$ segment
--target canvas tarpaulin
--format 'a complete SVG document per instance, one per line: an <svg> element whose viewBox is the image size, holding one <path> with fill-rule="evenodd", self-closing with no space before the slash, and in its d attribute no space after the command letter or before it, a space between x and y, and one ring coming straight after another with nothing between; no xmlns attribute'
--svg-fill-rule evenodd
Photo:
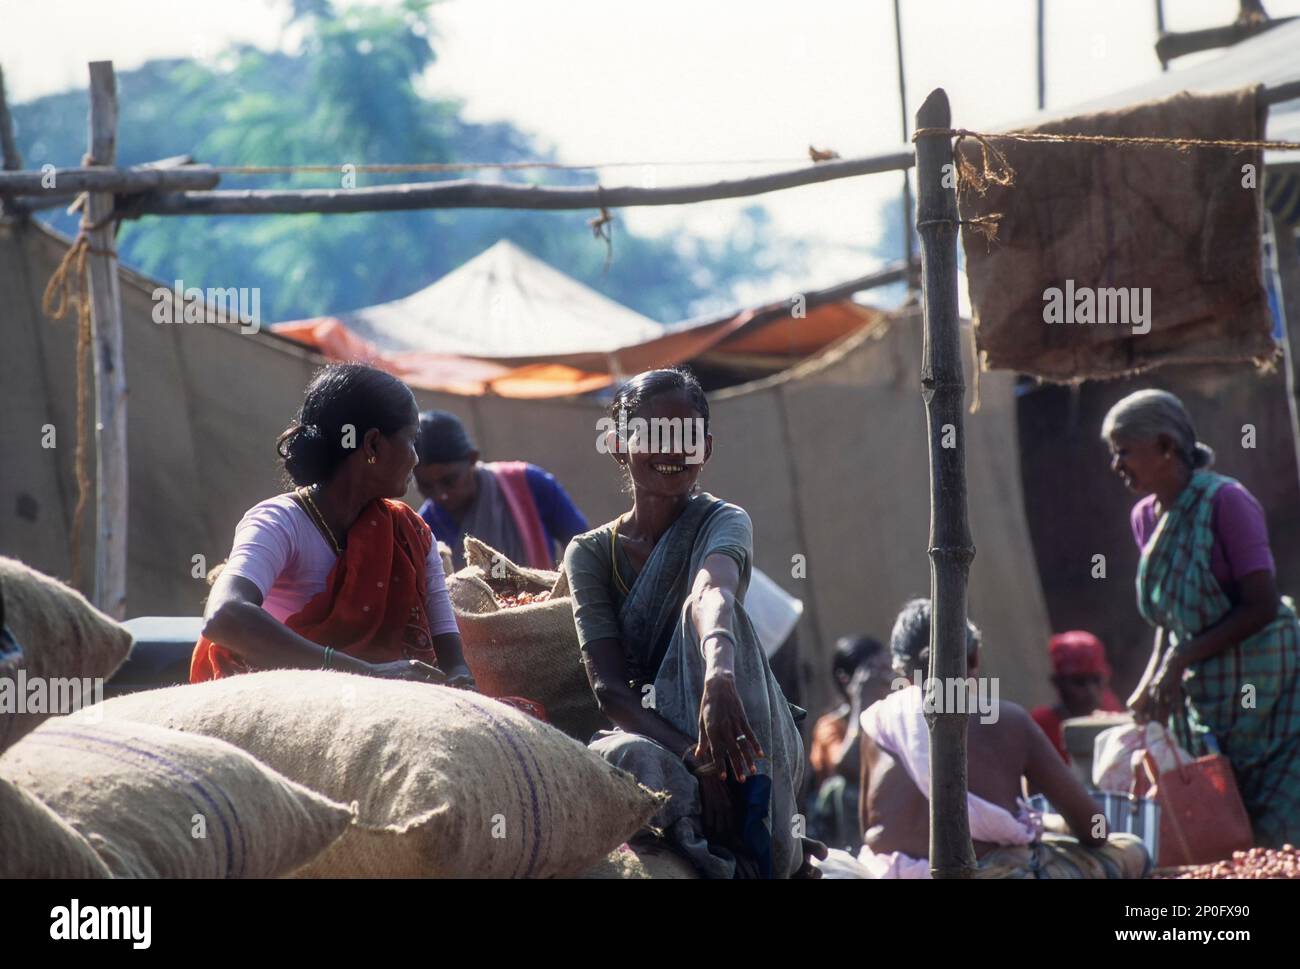
<svg viewBox="0 0 1300 969"><path fill-rule="evenodd" d="M860 329L818 356L778 375L710 395L714 452L700 485L746 508L755 526L755 564L805 605L799 641L805 704L816 711L833 701L830 662L836 636L866 633L885 639L905 598L930 594L928 452L920 378L922 333L919 312L912 309ZM151 320L153 281L124 269L120 272L129 409L128 615L198 615L207 591L203 573L228 555L236 524L247 507L283 490L274 443L299 406L303 389L322 358L277 336L220 323L156 324ZM67 248L67 240L37 225L0 227L0 325L14 361L0 384L0 461L0 551L56 576L69 575L68 534L77 492L73 471L75 443L75 328L71 320L50 323L39 312L42 289ZM1024 513L1011 374L990 374L981 385L982 408L966 422L971 530L978 550L971 572L970 615L985 631L985 669L1000 678L1001 696L1032 704L1049 700L1048 622ZM555 474L593 524L608 521L629 507L613 460L595 447L604 406L589 399L518 400L415 391L419 405L450 410L462 418L486 459L530 460ZM56 426L58 447L42 448L42 425ZM94 536L92 499L83 535ZM83 575L93 574L85 540Z"/></svg>
<svg viewBox="0 0 1300 969"><path fill-rule="evenodd" d="M738 365L773 371L820 350L879 318L880 311L843 299L809 307L798 315L787 305L773 318L773 305L747 309L719 319L663 327L654 337L613 350L560 353L530 357L473 357L422 350L385 350L358 335L342 320L334 316L272 325L272 331L334 359L370 362L399 376L411 386L466 395L490 394L521 399L574 396L608 387L623 376L697 359L716 366Z"/></svg>
<svg viewBox="0 0 1300 969"><path fill-rule="evenodd" d="M358 336L385 351L425 351L485 358L523 357L565 352L606 351L656 337L661 325L581 283L504 238L424 288L401 299L344 313L341 321Z"/></svg>
<svg viewBox="0 0 1300 969"><path fill-rule="evenodd" d="M1277 351L1262 277L1261 212L1262 160L1259 150L994 141L1014 173L1013 185L989 184L985 195L963 182L962 218L1001 215L995 242L968 230L963 233L977 343L987 368L1012 370L1060 381L1131 374L1169 363L1269 361ZM1022 130L1062 134L1246 140L1263 138L1264 113L1254 87L1213 95L1180 94L1136 106L1050 121ZM982 146L968 137L957 149L978 169L983 167Z"/></svg>

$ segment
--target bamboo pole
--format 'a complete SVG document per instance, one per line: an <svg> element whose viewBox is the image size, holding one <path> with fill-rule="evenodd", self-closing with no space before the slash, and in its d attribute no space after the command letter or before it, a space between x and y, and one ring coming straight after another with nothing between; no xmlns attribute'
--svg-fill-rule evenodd
<svg viewBox="0 0 1300 969"><path fill-rule="evenodd" d="M857 293L883 286L904 282L912 286L916 275L913 269L898 261L876 272L849 280L821 289L805 291L797 295L803 296L803 309L809 310L827 303L848 299ZM751 334L769 323L788 317L792 305L789 297L746 309L753 314L744 331ZM724 313L694 318L684 323L675 325L684 329L724 323L738 315L736 309Z"/></svg>
<svg viewBox="0 0 1300 969"><path fill-rule="evenodd" d="M0 158L3 170L7 172L22 169L21 157L17 147L12 118L8 106L4 79L3 68L0 66Z"/></svg>
<svg viewBox="0 0 1300 969"><path fill-rule="evenodd" d="M1295 80L1262 89L1259 93L1259 99L1262 104L1271 106L1300 98L1300 80Z"/></svg>
<svg viewBox="0 0 1300 969"><path fill-rule="evenodd" d="M958 218L951 139L944 135L929 135L917 139L918 193L917 231L921 242L924 336L921 384L926 409L930 460L930 545L932 609L929 673L931 686L966 676L966 598L969 567L975 551L968 528L964 448L964 386L958 324L957 230ZM934 878L968 878L976 868L967 812L966 712L943 710L927 713L931 748L930 865ZM915 117L916 129L950 128L951 114L945 91L932 90Z"/></svg>
<svg viewBox="0 0 1300 969"><path fill-rule="evenodd" d="M1163 64L1186 55L1230 46L1297 19L1295 16L1268 19L1262 8L1248 0L1243 0L1241 13L1234 23L1220 27L1182 32L1163 32L1156 41L1156 52ZM1256 7L1265 19L1254 19L1253 12Z"/></svg>
<svg viewBox="0 0 1300 969"><path fill-rule="evenodd" d="M348 189L261 190L228 190L148 194L132 207L131 215L256 215L416 210L439 208L501 208L543 210L561 210L685 204L711 200L749 196L855 176L906 169L915 163L911 149L873 156L823 162L803 168L741 179L650 189L636 186L579 188L506 185L465 180L405 184Z"/></svg>
<svg viewBox="0 0 1300 969"><path fill-rule="evenodd" d="M906 92L904 54L900 0L894 0L894 17L896 48L896 59L900 105L900 114L903 140L906 144L909 137ZM911 189L907 170L902 171L902 217L904 241L904 262L909 267L914 263L914 256Z"/></svg>
<svg viewBox="0 0 1300 969"><path fill-rule="evenodd" d="M1283 338L1282 342L1286 383L1293 444L1296 453L1297 467L1300 468L1300 373L1300 270L1300 250L1295 228L1269 215L1269 222L1272 229L1274 262L1279 282Z"/></svg>
<svg viewBox="0 0 1300 969"><path fill-rule="evenodd" d="M128 501L126 397L127 391L124 366L123 333L117 259L115 249L116 225L111 221L89 233L88 271L92 321L96 411L96 524L94 601L101 610L118 619L125 617ZM117 93L112 62L90 62L89 154L95 164L111 167L115 163L118 112ZM91 226L106 219L114 210L113 194L92 192L87 197L85 216Z"/></svg>
<svg viewBox="0 0 1300 969"><path fill-rule="evenodd" d="M21 156L17 147L12 118L8 107L3 70L0 66L0 168L5 172L21 169L22 165ZM26 211L27 207L15 200L0 198L0 216L8 214L19 215Z"/></svg>
<svg viewBox="0 0 1300 969"><path fill-rule="evenodd" d="M1157 42L1166 34L1163 0L1155 0L1155 10L1157 34ZM1161 65L1162 72L1168 72L1168 61L1159 55L1159 50L1157 46L1156 52Z"/></svg>
<svg viewBox="0 0 1300 969"><path fill-rule="evenodd" d="M1036 51L1037 73L1037 107L1040 111L1045 108L1046 98L1045 30L1045 0L1037 0L1036 21Z"/></svg>

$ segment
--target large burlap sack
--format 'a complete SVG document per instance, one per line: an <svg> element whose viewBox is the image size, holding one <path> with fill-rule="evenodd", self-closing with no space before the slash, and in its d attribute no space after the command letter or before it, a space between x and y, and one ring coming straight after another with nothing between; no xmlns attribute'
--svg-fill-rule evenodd
<svg viewBox="0 0 1300 969"><path fill-rule="evenodd" d="M480 690L490 696L521 696L541 702L554 726L584 743L598 730L609 726L600 712L582 662L565 573L525 568L517 565L471 537L465 537L466 568L448 578L448 589L462 637L465 657ZM504 609L497 600L497 594L550 591L550 599Z"/></svg>
<svg viewBox="0 0 1300 969"><path fill-rule="evenodd" d="M470 535L466 535L463 540L463 550L467 567L481 569L490 575L494 584L499 590L516 591L552 591L563 574L562 571L538 569L517 564L487 544ZM556 596L567 596L567 576L562 584Z"/></svg>
<svg viewBox="0 0 1300 969"><path fill-rule="evenodd" d="M86 840L36 797L0 779L0 878L109 878L111 873Z"/></svg>
<svg viewBox="0 0 1300 969"><path fill-rule="evenodd" d="M453 559L451 548L445 543L437 540L436 545L445 577L451 575L454 570Z"/></svg>
<svg viewBox="0 0 1300 969"><path fill-rule="evenodd" d="M103 683L121 664L131 649L132 637L126 629L88 603L78 592L12 558L0 557L0 613L18 648L0 654L0 752L52 715L72 712L76 708L93 703L97 693L101 699Z"/></svg>
<svg viewBox="0 0 1300 969"><path fill-rule="evenodd" d="M210 878L273 877L289 874L321 853L350 827L354 811L291 782L232 745L218 740L135 722L90 722L86 712L45 723L0 756L0 776L35 796L87 841L114 877Z"/></svg>
<svg viewBox="0 0 1300 969"><path fill-rule="evenodd" d="M691 863L665 846L647 844L639 841L634 844L624 844L577 877L584 880L643 880L666 879L699 879L700 875Z"/></svg>
<svg viewBox="0 0 1300 969"><path fill-rule="evenodd" d="M1261 192L1243 187L1243 164L1262 171L1261 151L1137 149L1102 143L994 141L1015 175L1012 181L982 186L960 178L962 219L998 216L996 242L977 232L962 231L975 337L984 369L1005 369L1062 382L1125 376L1172 364L1271 363L1281 352L1272 336L1273 320L1261 270L1263 234ZM1264 138L1267 110L1255 86L1211 93L1180 92L1158 100L1052 120L1018 130L1029 133L1247 140ZM960 162L982 172L986 148L977 139L959 141Z"/></svg>
<svg viewBox="0 0 1300 969"><path fill-rule="evenodd" d="M546 877L574 875L584 870L644 826L662 800L583 746L546 724L483 696L438 686L323 671L268 671L130 695L105 702L101 713L107 719L134 719L219 737L241 747L290 778L333 799L359 805L355 826L303 874L417 877Z"/></svg>

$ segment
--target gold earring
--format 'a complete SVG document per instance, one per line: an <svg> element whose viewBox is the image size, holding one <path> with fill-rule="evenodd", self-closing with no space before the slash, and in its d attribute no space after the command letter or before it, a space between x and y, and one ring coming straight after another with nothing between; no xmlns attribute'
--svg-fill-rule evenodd
<svg viewBox="0 0 1300 969"><path fill-rule="evenodd" d="M376 458L373 454L367 458L368 463L372 465L376 463Z"/></svg>

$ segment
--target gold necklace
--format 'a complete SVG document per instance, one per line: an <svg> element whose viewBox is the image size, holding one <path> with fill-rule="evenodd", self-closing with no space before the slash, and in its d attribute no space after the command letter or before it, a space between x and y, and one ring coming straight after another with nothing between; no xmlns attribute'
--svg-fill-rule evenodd
<svg viewBox="0 0 1300 969"><path fill-rule="evenodd" d="M301 488L297 491L303 499L310 516L328 540L338 556L342 554L342 547L325 521L323 516L310 495L310 488Z"/></svg>
<svg viewBox="0 0 1300 969"><path fill-rule="evenodd" d="M615 520L614 526L611 535L611 571L613 579L625 596L630 594L630 590L624 581L619 571L617 560L617 542L619 525L624 521L621 515L620 518Z"/></svg>

